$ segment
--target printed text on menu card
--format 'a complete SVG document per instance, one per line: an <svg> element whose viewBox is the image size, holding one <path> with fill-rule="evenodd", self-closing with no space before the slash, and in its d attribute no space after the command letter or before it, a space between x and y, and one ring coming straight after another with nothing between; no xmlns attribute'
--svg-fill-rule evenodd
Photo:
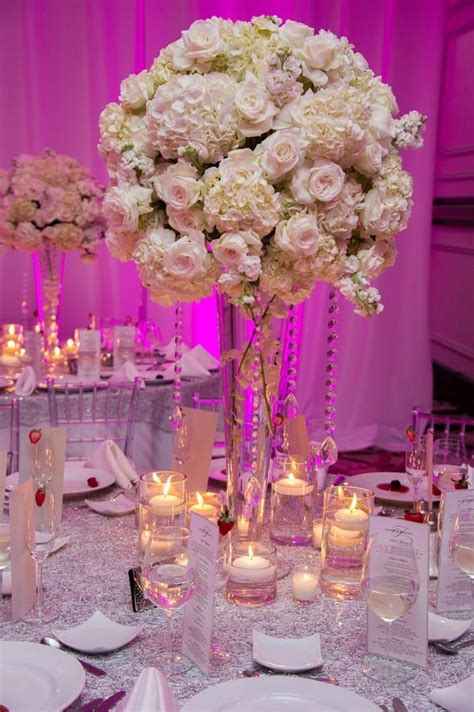
<svg viewBox="0 0 474 712"><path fill-rule="evenodd" d="M429 527L420 523L372 516L370 520L370 534L385 532L387 539L387 544L393 544L396 548L397 542L412 540L415 552L419 578L419 590L416 600L402 617L391 623L390 650L386 650L386 628L388 624L381 620L368 608L367 615L367 630L368 652L398 659L425 667L427 663L428 633L428 594L429 572Z"/></svg>
<svg viewBox="0 0 474 712"><path fill-rule="evenodd" d="M471 610L470 578L455 562L450 551L450 538L458 513L462 510L469 510L474 518L474 489L464 489L445 492L443 496L440 525L441 529L441 538L439 544L439 568L437 594L436 610L442 612Z"/></svg>
<svg viewBox="0 0 474 712"><path fill-rule="evenodd" d="M196 575L196 587L194 595L186 606L184 615L182 652L194 662L204 674L208 674L209 669L215 595L216 562L217 558L219 530L215 523L197 514L192 513L191 517L190 530L189 555L194 563Z"/></svg>

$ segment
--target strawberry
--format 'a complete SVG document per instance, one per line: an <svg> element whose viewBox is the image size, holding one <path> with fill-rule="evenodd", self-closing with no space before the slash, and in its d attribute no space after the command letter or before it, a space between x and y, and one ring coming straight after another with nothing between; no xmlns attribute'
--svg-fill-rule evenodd
<svg viewBox="0 0 474 712"><path fill-rule="evenodd" d="M411 426L410 425L407 429L406 434L409 441L410 442L415 442L416 438L416 433L413 427Z"/></svg>
<svg viewBox="0 0 474 712"><path fill-rule="evenodd" d="M46 490L45 486L41 486L36 490L35 495L35 501L37 506L41 508L44 503L46 495Z"/></svg>
<svg viewBox="0 0 474 712"><path fill-rule="evenodd" d="M465 473L464 473L461 478L460 480L451 480L454 484L454 488L458 490L467 489L468 489L469 485L467 478L467 474Z"/></svg>
<svg viewBox="0 0 474 712"><path fill-rule="evenodd" d="M422 513L418 512L408 512L406 511L404 515L404 519L410 521L416 522L419 523L424 523L424 516Z"/></svg>
<svg viewBox="0 0 474 712"><path fill-rule="evenodd" d="M275 425L276 427L280 427L283 423L284 421L284 417L282 413L277 412L275 415Z"/></svg>
<svg viewBox="0 0 474 712"><path fill-rule="evenodd" d="M95 478L97 477L91 477L87 479L87 483L89 487L94 488L98 487L99 484L97 479Z"/></svg>
<svg viewBox="0 0 474 712"><path fill-rule="evenodd" d="M35 428L30 431L28 436L31 444L35 445L38 444L41 439L42 433L41 429L37 428Z"/></svg>
<svg viewBox="0 0 474 712"><path fill-rule="evenodd" d="M442 495L441 494L441 491L434 483L432 486L433 495L438 496Z"/></svg>
<svg viewBox="0 0 474 712"><path fill-rule="evenodd" d="M230 532L234 525L234 519L230 516L229 507L225 506L219 517L218 522L219 531L222 536L226 535Z"/></svg>

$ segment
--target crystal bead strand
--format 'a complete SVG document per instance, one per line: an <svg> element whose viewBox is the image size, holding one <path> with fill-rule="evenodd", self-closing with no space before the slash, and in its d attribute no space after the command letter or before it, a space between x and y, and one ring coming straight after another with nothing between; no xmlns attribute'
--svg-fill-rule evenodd
<svg viewBox="0 0 474 712"><path fill-rule="evenodd" d="M297 309L294 305L290 305L288 316L288 330L287 359L287 391L284 403L284 412L285 418L294 419L298 414L299 408L296 393L297 361L298 360L297 353L298 317Z"/></svg>
<svg viewBox="0 0 474 712"><path fill-rule="evenodd" d="M251 430L250 457L252 474L256 477L258 468L258 438L261 414L260 410L261 400L260 396L262 392L263 386L261 370L261 338L262 334L261 315L260 305L257 303L256 317L255 322L255 330L253 350L254 352L251 366L252 374L251 379L252 399Z"/></svg>
<svg viewBox="0 0 474 712"><path fill-rule="evenodd" d="M182 427L183 416L181 408L181 402L182 398L181 391L182 382L181 378L182 368L181 362L182 356L182 335L183 323L182 314L183 308L181 303L178 303L175 308L175 361L174 371L173 394L173 411L170 419L173 431L176 432Z"/></svg>
<svg viewBox="0 0 474 712"><path fill-rule="evenodd" d="M336 346L338 335L338 324L337 317L339 309L339 292L336 290L331 290L329 294L328 321L327 325L328 329L327 342L328 348L326 353L327 359L326 373L327 375L325 384L326 388L324 415L325 413L325 423L324 427L327 434L333 438L335 434L336 392L337 360L338 352Z"/></svg>

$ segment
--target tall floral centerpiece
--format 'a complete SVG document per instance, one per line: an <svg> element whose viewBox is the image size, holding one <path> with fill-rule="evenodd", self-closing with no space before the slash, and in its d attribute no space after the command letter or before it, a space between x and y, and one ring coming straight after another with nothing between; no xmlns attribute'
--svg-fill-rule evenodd
<svg viewBox="0 0 474 712"><path fill-rule="evenodd" d="M402 166L398 148L420 146L424 117L415 111L395 120L398 109L392 90L371 72L365 60L345 38L295 22L264 16L243 23L215 18L195 21L182 37L162 50L149 69L123 79L119 102L110 104L102 111L100 152L106 161L111 182L104 201L108 249L122 261L133 260L152 299L164 305L200 300L217 288L221 301L220 307L227 425L228 490L234 514L258 511L257 524L261 519L266 460L263 454L272 424L272 401L278 380L277 344L271 335L270 318L285 316L288 307L308 298L317 280L329 282L354 304L356 312L369 317L382 311L379 292L370 282L396 261L395 235L406 227L411 208L412 179ZM239 308L252 323L251 337L241 349L228 350L229 304ZM251 406L246 413L241 388L251 389ZM242 442L247 454L242 461Z"/></svg>
<svg viewBox="0 0 474 712"><path fill-rule="evenodd" d="M58 312L60 304L65 252L77 249L81 251L81 259L87 263L95 259L99 243L104 235L105 224L102 214L103 188L97 184L91 173L71 157L57 154L49 149L37 155L24 154L14 159L9 170L0 172L0 247L32 251L35 257L35 275L37 286L39 316L45 332L45 346L49 351L57 345Z"/></svg>

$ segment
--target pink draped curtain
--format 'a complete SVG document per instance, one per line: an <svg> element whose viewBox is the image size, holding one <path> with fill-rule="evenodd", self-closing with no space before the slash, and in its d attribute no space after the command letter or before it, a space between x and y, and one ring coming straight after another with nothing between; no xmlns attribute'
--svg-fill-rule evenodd
<svg viewBox="0 0 474 712"><path fill-rule="evenodd" d="M351 307L341 305L340 322L337 421L337 437L341 448L358 448L373 444L394 448L403 446L403 436L412 403L431 404L431 372L427 316L428 274L434 149L444 24L444 0L241 0L10 0L0 3L0 104L1 108L0 166L5 167L17 153L38 151L47 146L83 161L102 182L106 180L104 166L97 154L98 116L105 104L116 99L122 77L149 65L161 47L173 40L195 19L215 15L243 20L259 14L274 14L347 35L376 72L393 85L402 112L414 108L430 115L424 151L406 156L406 165L415 179L415 207L409 229L399 239L399 262L379 280L385 306L384 314L369 322L352 314ZM74 253L67 256L61 334L68 337L77 325L84 324L88 312L110 317L136 316L142 293L133 265L115 261L104 247L95 266L83 265ZM301 311L299 403L314 427L322 418L324 384L327 288L321 285ZM18 317L22 300L35 304L31 257L26 253L12 251L0 257L0 321ZM215 307L212 299L186 308L186 338L217 351ZM173 311L149 303L149 316L159 322L165 340L173 333Z"/></svg>

